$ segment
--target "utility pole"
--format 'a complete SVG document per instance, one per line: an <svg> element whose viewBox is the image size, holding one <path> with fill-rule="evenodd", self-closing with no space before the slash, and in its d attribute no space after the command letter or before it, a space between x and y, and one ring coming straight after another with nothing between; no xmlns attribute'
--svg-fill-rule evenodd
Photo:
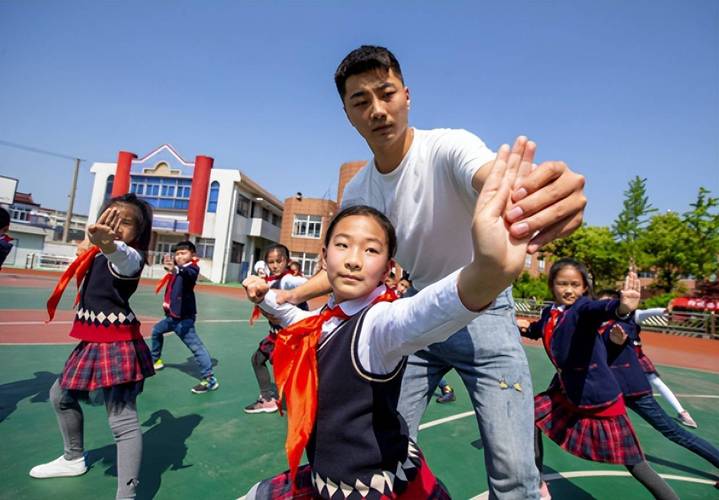
<svg viewBox="0 0 719 500"><path fill-rule="evenodd" d="M63 231L62 241L67 243L68 238L71 220L73 213L75 196L76 192L80 161L82 161L78 158L75 158L75 165L72 184L70 193L69 198L69 203L64 226Z"/></svg>

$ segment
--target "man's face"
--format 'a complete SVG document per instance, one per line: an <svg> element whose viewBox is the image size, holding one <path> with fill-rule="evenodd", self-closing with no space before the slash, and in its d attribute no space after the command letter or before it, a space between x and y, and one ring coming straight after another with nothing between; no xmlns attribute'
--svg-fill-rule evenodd
<svg viewBox="0 0 719 500"><path fill-rule="evenodd" d="M387 71L378 69L351 76L345 82L345 95L343 101L345 112L350 122L373 149L390 146L403 137L408 127L409 91L391 69Z"/></svg>

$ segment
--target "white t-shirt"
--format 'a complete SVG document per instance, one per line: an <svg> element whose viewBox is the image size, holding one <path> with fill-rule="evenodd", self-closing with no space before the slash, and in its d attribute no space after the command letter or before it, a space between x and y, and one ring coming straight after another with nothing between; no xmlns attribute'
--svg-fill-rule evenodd
<svg viewBox="0 0 719 500"><path fill-rule="evenodd" d="M341 208L362 204L371 206L383 212L395 226L398 241L397 262L408 271L415 287L421 290L471 262L473 249L470 230L477 194L472 187L472 177L481 166L494 159L495 155L478 137L465 130L450 129L414 130L414 137L410 148L398 167L389 174L381 174L376 168L374 159L358 172L346 187Z"/></svg>

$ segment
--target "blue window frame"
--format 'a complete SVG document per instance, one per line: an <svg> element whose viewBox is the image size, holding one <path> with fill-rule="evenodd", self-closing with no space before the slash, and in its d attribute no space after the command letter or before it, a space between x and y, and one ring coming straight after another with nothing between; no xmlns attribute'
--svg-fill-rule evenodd
<svg viewBox="0 0 719 500"><path fill-rule="evenodd" d="M167 177L160 177L137 175L131 175L131 191L148 202L151 205L156 208L180 210L186 210L189 205L189 200L192 180L189 178Z"/></svg>
<svg viewBox="0 0 719 500"><path fill-rule="evenodd" d="M209 192L207 211L209 213L216 213L217 209L218 200L219 194L219 182L214 180L211 184Z"/></svg>

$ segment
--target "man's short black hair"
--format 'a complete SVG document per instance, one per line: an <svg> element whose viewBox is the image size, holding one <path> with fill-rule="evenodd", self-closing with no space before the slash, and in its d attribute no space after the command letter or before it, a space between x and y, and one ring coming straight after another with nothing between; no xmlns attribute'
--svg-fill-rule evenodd
<svg viewBox="0 0 719 500"><path fill-rule="evenodd" d="M179 250L189 250L193 253L196 253L196 248L193 242L192 242L188 240L184 240L186 241L181 241L174 245L172 249L173 253Z"/></svg>
<svg viewBox="0 0 719 500"><path fill-rule="evenodd" d="M0 207L0 229L2 229L10 225L10 215L7 210L3 209L5 208Z"/></svg>
<svg viewBox="0 0 719 500"><path fill-rule="evenodd" d="M404 85L404 81L399 63L395 56L387 49L383 47L367 45L363 45L349 53L343 60L338 67L335 73L334 79L341 99L344 99L346 89L345 88L346 80L351 76L367 72L368 71L380 69L388 72L391 69Z"/></svg>

